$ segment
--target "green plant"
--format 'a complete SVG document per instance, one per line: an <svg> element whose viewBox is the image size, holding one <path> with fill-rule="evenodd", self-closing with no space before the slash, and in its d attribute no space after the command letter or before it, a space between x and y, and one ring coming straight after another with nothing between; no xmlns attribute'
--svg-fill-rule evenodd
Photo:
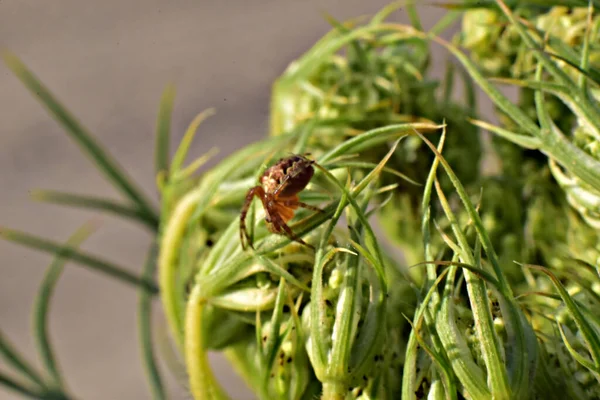
<svg viewBox="0 0 600 400"><path fill-rule="evenodd" d="M64 245L11 230L1 230L3 238L56 255L57 260L49 269L36 306L36 336L47 374L37 373L0 335L0 352L22 379L0 375L0 383L33 398L71 399L52 352L45 326L50 297L65 260L70 259L139 287L140 341L154 399L166 398L151 341L149 302L158 293L174 345L185 361L190 391L195 399L227 399L209 365L207 351L222 351L257 396L266 399L335 399L442 398L459 399L596 398L600 396L600 319L595 311L600 305L600 122L598 52L600 18L594 1L547 2L498 0L454 3L446 16L429 31L424 31L415 8L407 5L410 26L386 21L397 5L389 6L364 23L330 21L334 28L288 68L273 85L270 136L230 155L202 174L194 173L211 156L211 151L184 166L194 134L211 109L195 117L172 157L169 148L174 89L168 86L161 101L157 129L155 162L161 209L154 210L112 159L13 55L4 59L126 197L127 204L51 191L39 194L43 200L115 213L151 228L157 235L141 277L76 248L89 231L87 226ZM322 204L323 213L298 212L293 230L314 246L315 250L266 231L262 206L254 201L247 222L256 247L243 252L239 238L239 212L247 191L269 164L290 153L310 153L318 166L309 187L299 195L302 201ZM442 80L430 76L431 45L447 48L452 59ZM496 104L498 124L478 118L476 85ZM438 36L461 16L463 30L450 42ZM512 84L522 88L517 103L505 96L496 84ZM457 102L452 97L456 77L464 83L465 101ZM495 156L499 165L489 173L479 161ZM483 148L480 128L493 133L490 148ZM401 250L404 260L389 250Z"/></svg>

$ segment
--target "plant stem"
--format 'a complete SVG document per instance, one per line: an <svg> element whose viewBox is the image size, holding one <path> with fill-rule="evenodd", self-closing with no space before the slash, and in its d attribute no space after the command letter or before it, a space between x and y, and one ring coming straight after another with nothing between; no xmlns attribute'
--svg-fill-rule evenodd
<svg viewBox="0 0 600 400"><path fill-rule="evenodd" d="M320 400L344 400L348 391L348 386L339 381L335 381L331 382L323 382L323 392Z"/></svg>

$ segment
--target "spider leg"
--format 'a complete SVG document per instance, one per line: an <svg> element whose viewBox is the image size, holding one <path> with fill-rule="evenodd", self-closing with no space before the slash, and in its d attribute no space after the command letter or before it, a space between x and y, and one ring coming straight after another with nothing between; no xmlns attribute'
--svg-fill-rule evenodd
<svg viewBox="0 0 600 400"><path fill-rule="evenodd" d="M273 220L273 225L278 231L286 236L290 239L306 246L315 251L315 247L307 243L297 235L294 232L281 218L279 215L276 214L272 216Z"/></svg>
<svg viewBox="0 0 600 400"><path fill-rule="evenodd" d="M289 199L288 201L287 199L280 202L287 207L300 207L314 211L323 213L325 211L324 210L306 203L293 199Z"/></svg>
<svg viewBox="0 0 600 400"><path fill-rule="evenodd" d="M248 233L245 222L248 211L254 196L257 196L264 204L264 189L260 186L255 186L248 191L246 195L244 203L240 215L240 240L243 251L248 247L253 248L251 236Z"/></svg>

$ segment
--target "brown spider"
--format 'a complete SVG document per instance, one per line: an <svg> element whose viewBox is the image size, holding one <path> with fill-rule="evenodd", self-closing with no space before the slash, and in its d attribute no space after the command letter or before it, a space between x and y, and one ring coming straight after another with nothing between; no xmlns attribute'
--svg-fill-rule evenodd
<svg viewBox="0 0 600 400"><path fill-rule="evenodd" d="M314 249L314 247L308 244L295 234L286 223L293 218L296 209L300 207L316 211L323 212L321 209L299 201L297 194L305 188L314 174L313 164L316 162L301 155L293 155L281 159L266 170L260 178L260 184L250 189L247 193L240 217L240 237L242 248L246 249L247 245L253 248L252 242L246 228L245 221L248 210L254 196L258 197L262 203L266 214L265 221L270 232L282 234L295 241Z"/></svg>

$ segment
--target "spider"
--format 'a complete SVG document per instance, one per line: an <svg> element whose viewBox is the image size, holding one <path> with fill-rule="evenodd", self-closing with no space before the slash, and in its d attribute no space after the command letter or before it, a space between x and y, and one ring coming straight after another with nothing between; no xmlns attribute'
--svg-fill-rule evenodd
<svg viewBox="0 0 600 400"><path fill-rule="evenodd" d="M281 159L265 171L260 178L260 184L252 188L247 192L240 216L240 240L244 251L249 246L253 248L252 242L246 228L245 221L250 204L255 196L261 200L265 211L265 221L270 232L284 235L293 240L314 249L312 245L308 244L295 234L286 223L293 218L296 209L300 207L323 213L321 209L299 201L297 194L305 188L311 179L314 173L313 165L315 161L309 159L302 155L293 155Z"/></svg>

